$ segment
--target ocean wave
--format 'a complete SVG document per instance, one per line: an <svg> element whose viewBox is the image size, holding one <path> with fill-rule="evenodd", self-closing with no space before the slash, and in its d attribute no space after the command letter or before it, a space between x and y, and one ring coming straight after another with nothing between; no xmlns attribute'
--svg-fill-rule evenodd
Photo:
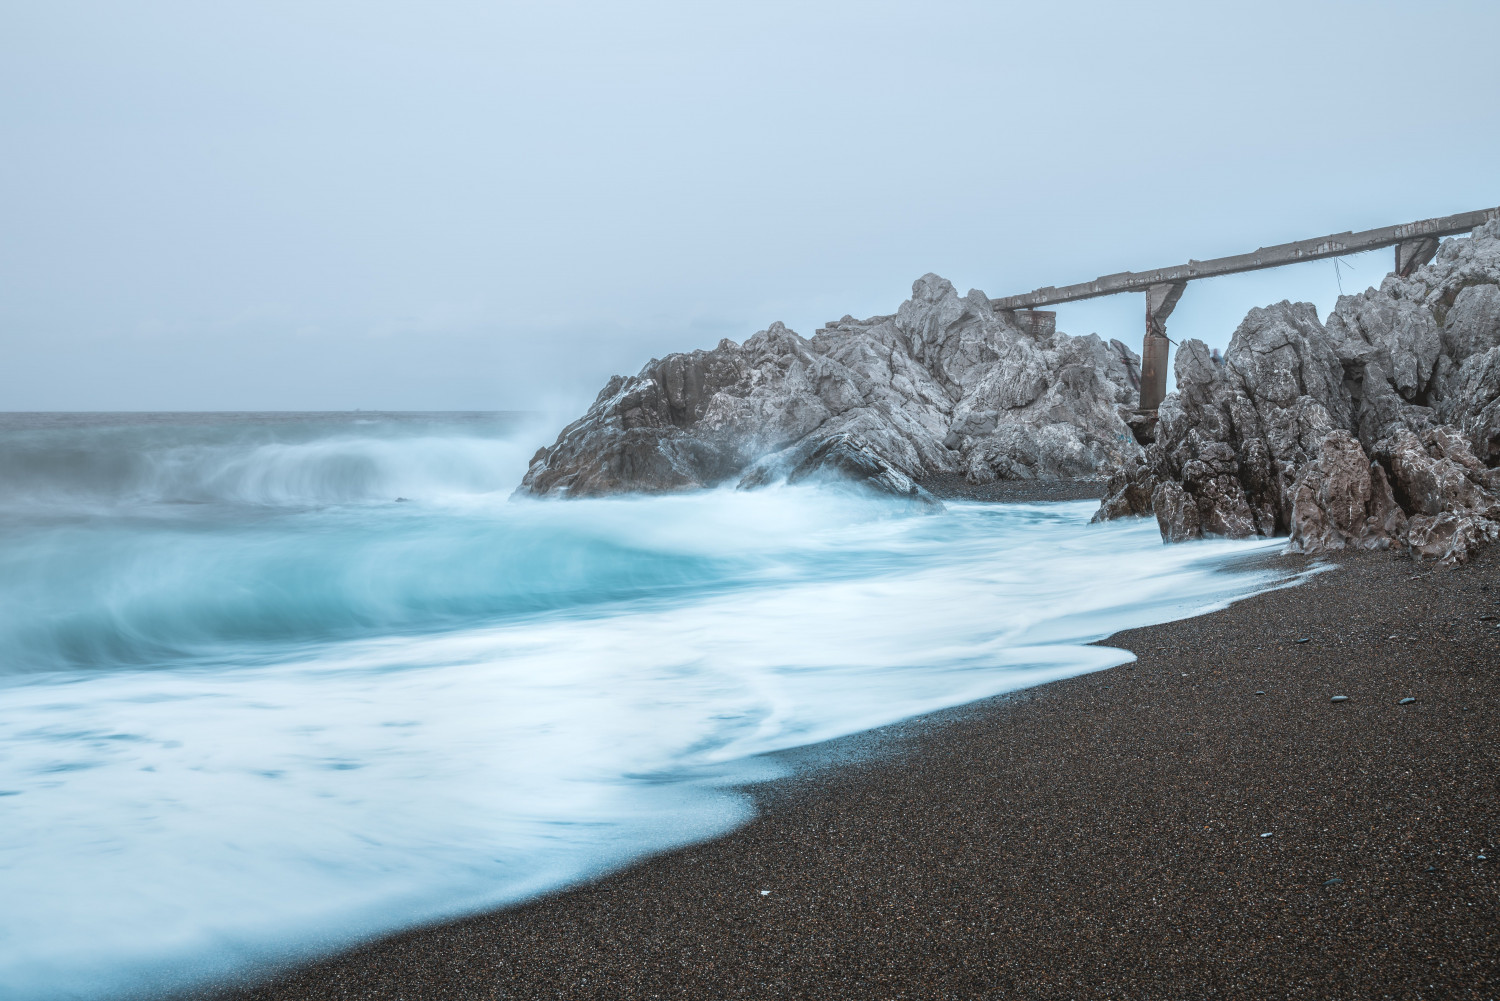
<svg viewBox="0 0 1500 1001"><path fill-rule="evenodd" d="M849 575L876 572L893 557L885 539L855 537L856 529L899 519L901 507L843 491L798 491L791 501L783 488L752 495L725 489L708 495L618 499L564 504L507 499L504 493L401 504L334 506L248 518L236 511L211 516L66 518L27 525L0 545L0 674L168 666L190 659L234 664L279 657L296 644L490 624L538 614L589 616L622 601L636 607L804 575ZM835 559L823 559L838 542Z"/></svg>
<svg viewBox="0 0 1500 1001"><path fill-rule="evenodd" d="M1118 630L1195 613L1282 582L1278 575L1234 562L1276 542L1215 542L1163 547L1153 523L1088 524L1092 504L994 505L955 503L938 512L825 486L557 502L515 501L441 470L428 481L460 486L424 498L303 503L342 494L307 478L245 479L207 505L125 504L0 519L0 893L0 995L22 999L166 992L197 980L303 957L403 926L523 899L738 824L749 812L731 786L765 764L757 756L1130 659L1127 652L1089 644ZM479 437L432 428L398 435L377 424L368 441L350 443L348 430L257 443L235 430L239 462L284 469L325 453L371 455L395 469L434 441Z"/></svg>
<svg viewBox="0 0 1500 1001"><path fill-rule="evenodd" d="M314 420L238 421L230 419L186 425L132 415L98 415L93 422L43 420L47 415L7 415L0 423L0 510L59 512L156 505L223 504L269 507L304 507L420 498L430 500L510 491L519 480L537 437L522 416L473 415L493 420L452 421L319 415Z"/></svg>

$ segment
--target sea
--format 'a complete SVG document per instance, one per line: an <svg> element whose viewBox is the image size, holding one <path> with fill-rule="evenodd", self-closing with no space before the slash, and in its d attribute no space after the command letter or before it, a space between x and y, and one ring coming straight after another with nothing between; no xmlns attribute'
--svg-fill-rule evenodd
<svg viewBox="0 0 1500 1001"><path fill-rule="evenodd" d="M17 1000L152 996L222 978L252 978L384 933L521 901L737 827L753 814L744 786L794 771L785 751L1134 659L1126 650L1094 644L1119 630L1190 616L1294 580L1253 557L1277 550L1276 541L1210 541L1164 547L1153 520L1090 524L1094 502L988 504L952 500L936 508L825 484L560 501L513 496L531 454L556 434L556 424L523 413L0 413L0 997Z"/></svg>

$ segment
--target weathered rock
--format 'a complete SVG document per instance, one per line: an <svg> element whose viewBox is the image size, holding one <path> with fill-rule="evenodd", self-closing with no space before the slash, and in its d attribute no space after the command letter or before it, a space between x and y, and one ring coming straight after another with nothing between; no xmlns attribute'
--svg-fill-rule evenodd
<svg viewBox="0 0 1500 1001"><path fill-rule="evenodd" d="M1493 466L1500 461L1500 345L1480 353L1468 356L1450 377L1447 386L1448 395L1439 408L1440 418L1466 435L1478 460ZM1500 334L1500 320L1496 320L1493 330Z"/></svg>
<svg viewBox="0 0 1500 1001"><path fill-rule="evenodd" d="M1251 312L1235 332L1221 368L1200 341L1189 341L1180 348L1175 369L1178 389L1162 403L1153 443L1114 473L1097 519L1154 512L1168 542L1214 535L1235 537L1289 535L1293 546L1306 551L1408 545L1415 554L1456 563L1500 532L1500 298L1500 220L1461 238L1444 241L1435 259L1408 278L1387 277L1380 288L1340 299L1325 328L1310 305L1284 303Z"/></svg>
<svg viewBox="0 0 1500 1001"><path fill-rule="evenodd" d="M1348 419L1348 393L1336 375L1337 358L1310 305L1285 302L1251 312L1236 332L1221 367L1201 341L1189 340L1180 347L1175 366L1178 391L1162 402L1154 440L1142 459L1113 477L1099 519L1155 511L1165 539L1176 542L1211 535L1234 537L1287 534L1291 520L1291 488L1299 468L1316 454L1319 441L1335 427L1335 415Z"/></svg>
<svg viewBox="0 0 1500 1001"><path fill-rule="evenodd" d="M1420 438L1411 431L1399 431L1376 446L1376 457L1390 470L1395 496L1410 514L1406 540L1415 553L1449 562L1462 562L1470 552L1500 536L1500 505L1496 499L1500 470L1486 469L1474 456L1467 440L1452 428L1443 426L1426 431Z"/></svg>
<svg viewBox="0 0 1500 1001"><path fill-rule="evenodd" d="M885 493L922 497L921 481L937 474L962 474L973 485L1004 479L1099 479L1142 451L1120 413L1137 393L1139 359L1120 342L1055 333L1038 336L1022 330L977 290L960 297L947 280L928 274L914 284L912 297L895 314L859 321L847 316L806 339L777 323L739 345L725 339L714 349L653 360L635 378L613 377L586 414L535 455L520 490L538 496L594 496L619 492L690 489L732 482L744 487L830 476L858 482Z"/></svg>
<svg viewBox="0 0 1500 1001"><path fill-rule="evenodd" d="M1347 430L1335 429L1322 439L1318 457L1304 467L1294 485L1290 536L1293 545L1304 551L1322 551L1349 548L1388 549L1405 528L1406 516L1395 500L1382 466L1372 463L1357 440Z"/></svg>

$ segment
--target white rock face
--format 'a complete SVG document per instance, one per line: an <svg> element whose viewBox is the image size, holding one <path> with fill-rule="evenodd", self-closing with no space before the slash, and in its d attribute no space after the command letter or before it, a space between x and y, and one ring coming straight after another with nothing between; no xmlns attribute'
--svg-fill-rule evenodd
<svg viewBox="0 0 1500 1001"><path fill-rule="evenodd" d="M925 497L923 486L948 477L980 485L998 480L1099 480L1141 451L1120 414L1138 393L1139 358L1119 341L1054 334L1040 338L1017 328L977 290L960 297L949 282L931 273L914 283L912 297L893 314L860 321L847 316L806 339L776 322L739 345L725 339L714 349L652 360L635 378L613 377L587 412L534 457L519 492L552 497L690 489L734 482L743 487L826 476L852 479L887 493Z"/></svg>
<svg viewBox="0 0 1500 1001"><path fill-rule="evenodd" d="M1500 269L1500 220L1464 238L1446 240L1433 261L1406 279L1388 276L1379 288L1341 298L1325 327L1309 304L1287 303L1251 311L1234 335L1221 367L1213 363L1201 341L1185 342L1175 363L1178 391L1163 401L1154 443L1113 477L1098 519L1154 512L1167 541L1209 536L1289 535L1295 547L1309 551L1408 545L1415 553L1456 563L1500 534Z"/></svg>

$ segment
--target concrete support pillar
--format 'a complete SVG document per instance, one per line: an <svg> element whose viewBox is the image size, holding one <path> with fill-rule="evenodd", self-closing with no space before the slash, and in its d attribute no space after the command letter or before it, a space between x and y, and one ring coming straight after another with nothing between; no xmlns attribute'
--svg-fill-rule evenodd
<svg viewBox="0 0 1500 1001"><path fill-rule="evenodd" d="M1056 326L1056 311L1031 309L1017 313L1022 328L1033 337L1042 340L1047 340L1055 336Z"/></svg>
<svg viewBox="0 0 1500 1001"><path fill-rule="evenodd" d="M1166 394L1167 369L1169 362L1169 342L1166 336L1165 322L1175 307L1186 287L1186 281L1151 284L1146 293L1146 330L1142 355L1141 384L1139 410L1144 411L1156 411Z"/></svg>
<svg viewBox="0 0 1500 1001"><path fill-rule="evenodd" d="M1054 336L1056 329L1056 311L1026 309L1024 310L1000 310L1003 317L1022 332L1041 340L1049 340Z"/></svg>
<svg viewBox="0 0 1500 1001"><path fill-rule="evenodd" d="M1395 246L1395 273L1401 277L1408 277L1419 268L1432 260L1439 246L1439 240L1434 237L1423 237L1404 241Z"/></svg>

